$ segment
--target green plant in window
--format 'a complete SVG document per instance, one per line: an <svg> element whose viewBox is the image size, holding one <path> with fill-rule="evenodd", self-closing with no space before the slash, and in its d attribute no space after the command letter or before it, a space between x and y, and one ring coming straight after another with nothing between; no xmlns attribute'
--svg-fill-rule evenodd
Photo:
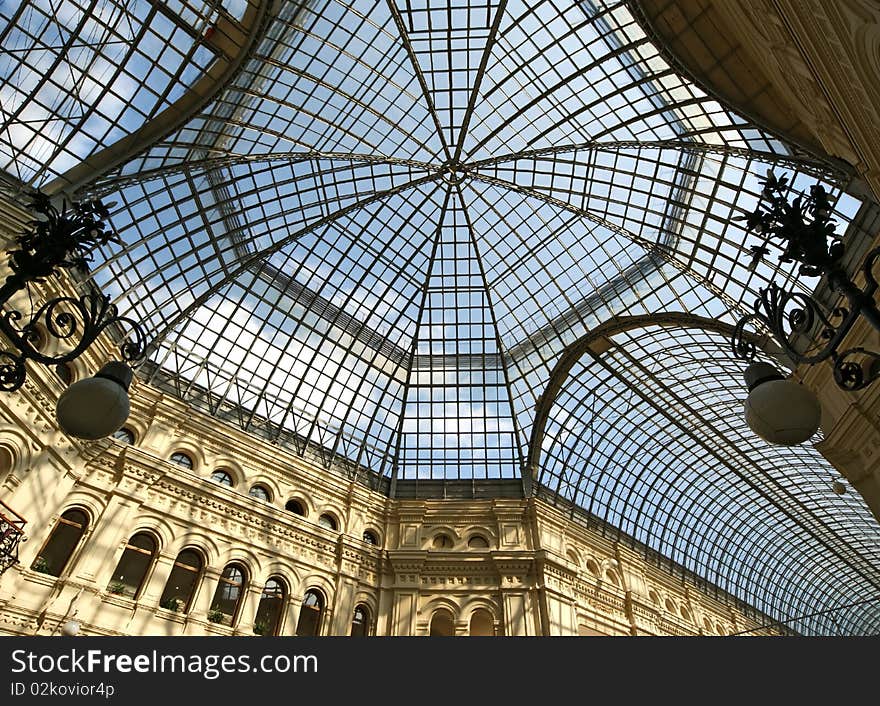
<svg viewBox="0 0 880 706"><path fill-rule="evenodd" d="M253 629L254 634L259 635L267 635L269 627L267 622L262 620L256 620Z"/></svg>
<svg viewBox="0 0 880 706"><path fill-rule="evenodd" d="M42 556L38 556L33 563L31 569L39 573L48 574L52 572L48 561Z"/></svg>
<svg viewBox="0 0 880 706"><path fill-rule="evenodd" d="M107 591L108 593L116 595L121 595L126 592L127 586L122 582L118 581L114 581L109 584Z"/></svg>
<svg viewBox="0 0 880 706"><path fill-rule="evenodd" d="M209 622L216 623L221 623L224 619L225 615L222 610L220 610L218 606L214 606L211 610L209 610L207 615Z"/></svg>
<svg viewBox="0 0 880 706"><path fill-rule="evenodd" d="M160 606L161 608L175 612L177 612L181 610L183 606L183 601L179 598L173 597L160 601Z"/></svg>

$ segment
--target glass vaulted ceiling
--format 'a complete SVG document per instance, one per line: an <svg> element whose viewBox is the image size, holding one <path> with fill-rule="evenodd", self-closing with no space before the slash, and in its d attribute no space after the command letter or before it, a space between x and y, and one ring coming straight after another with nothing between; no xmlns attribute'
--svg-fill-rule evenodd
<svg viewBox="0 0 880 706"><path fill-rule="evenodd" d="M637 22L627 2L265 2L54 0L0 4L3 167L19 183L114 200L113 223L123 242L104 251L91 276L126 313L144 321L153 341L144 376L251 432L318 451L329 465L352 466L401 481L520 478L537 405L562 350L610 318L680 311L732 324L770 279L810 289L773 263L749 272L745 232L730 218L756 205L759 177L769 168L790 173L798 190L821 178L832 191L840 222L854 229L865 206L841 192L842 176L741 118L676 73ZM779 620L819 613L790 625L805 632L876 633L880 622L880 533L860 498L830 494L831 470L813 448L771 449L743 428L740 371L721 335L696 325L622 330L577 363L550 413L533 474L535 493L588 511L607 533L657 552ZM194 100L192 86L220 59L233 66L210 94ZM222 20L227 41L209 40Z"/></svg>

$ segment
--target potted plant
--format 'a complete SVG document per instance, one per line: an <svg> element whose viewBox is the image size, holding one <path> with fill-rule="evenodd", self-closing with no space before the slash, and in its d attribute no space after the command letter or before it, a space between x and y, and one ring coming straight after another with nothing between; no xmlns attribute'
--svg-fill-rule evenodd
<svg viewBox="0 0 880 706"><path fill-rule="evenodd" d="M125 593L127 588L123 582L119 581L114 581L109 584L107 591L108 593L116 595L121 595Z"/></svg>
<svg viewBox="0 0 880 706"><path fill-rule="evenodd" d="M33 563L31 568L34 571L45 574L50 574L51 570L48 561L42 556L38 556Z"/></svg>
<svg viewBox="0 0 880 706"><path fill-rule="evenodd" d="M209 610L207 615L209 622L216 623L221 623L226 615L216 605Z"/></svg>
<svg viewBox="0 0 880 706"><path fill-rule="evenodd" d="M177 612L183 607L183 602L180 598L172 597L167 599L160 601L160 607L164 609L169 610L173 612Z"/></svg>

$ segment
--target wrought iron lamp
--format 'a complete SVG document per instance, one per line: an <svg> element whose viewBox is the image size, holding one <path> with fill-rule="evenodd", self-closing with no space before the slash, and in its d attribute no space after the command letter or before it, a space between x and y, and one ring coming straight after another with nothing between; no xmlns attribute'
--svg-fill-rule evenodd
<svg viewBox="0 0 880 706"><path fill-rule="evenodd" d="M109 327L121 327L128 330L128 335L120 347L121 360L108 363L94 376L71 385L59 399L56 413L60 425L68 434L86 439L102 438L118 430L127 418L129 407L127 391L133 375L129 364L144 358L146 338L140 326L130 318L122 317L107 296L95 291L78 297L57 297L42 304L25 324L23 314L17 310L4 311L0 317L0 329L16 350L0 351L0 391L15 391L25 383L27 372L25 362L29 360L49 366L65 364L77 358ZM31 208L37 216L16 240L17 249L9 251L11 273L0 288L0 307L4 307L16 293L58 272L59 268L78 268L86 270L94 247L118 240L116 236L105 224L110 212L100 201L84 201L57 209L48 196L37 191L32 194ZM60 342L64 350L54 353L41 351L42 331Z"/></svg>
<svg viewBox="0 0 880 706"><path fill-rule="evenodd" d="M14 565L18 563L19 545L25 541L24 531L26 520L13 511L8 505L0 501L0 575Z"/></svg>
<svg viewBox="0 0 880 706"><path fill-rule="evenodd" d="M760 290L752 312L739 320L732 338L733 352L736 357L749 363L745 376L749 391L745 418L754 432L771 443L790 445L801 443L814 434L819 425L819 407L814 395L794 381L786 379L769 364L756 361L757 346L744 336L745 325L754 324L769 331L794 363L811 365L830 359L836 384L844 390L853 391L865 388L880 377L880 354L860 347L841 349L842 342L860 316L880 332L880 312L874 298L878 285L872 270L880 254L880 247L868 252L862 268L866 284L859 289L843 267L844 245L836 233L828 194L821 184L813 184L808 195L801 193L792 202L788 201L789 186L787 177L776 178L772 171L768 171L756 211L736 219L746 221L746 231L763 237L764 243L752 247L751 271L768 254L771 243L782 250L779 260L784 263L799 262L799 275L825 278L830 289L844 297L847 304L829 312L815 298L801 292L787 291L774 283Z"/></svg>

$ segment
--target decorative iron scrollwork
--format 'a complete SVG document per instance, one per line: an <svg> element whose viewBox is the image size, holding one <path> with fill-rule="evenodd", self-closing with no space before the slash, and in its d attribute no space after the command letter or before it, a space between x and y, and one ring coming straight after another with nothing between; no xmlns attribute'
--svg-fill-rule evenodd
<svg viewBox="0 0 880 706"><path fill-rule="evenodd" d="M77 359L107 328L114 327L126 332L120 351L123 362L133 363L145 357L146 337L139 324L130 318L119 315L117 307L103 294L92 292L79 297L63 296L46 301L28 318L16 309L0 314L0 329L17 351L0 351L0 391L13 391L20 388L26 379L25 361L30 360L46 365L58 365ZM60 268L77 268L87 271L94 248L119 240L104 222L109 216L108 208L99 201L86 201L57 209L46 195L34 191L30 208L39 216L28 223L28 230L16 238L17 249L9 251L11 273L0 289L0 305L6 304L13 295L33 282L41 282ZM43 333L64 345L63 350L51 354L40 351Z"/></svg>
<svg viewBox="0 0 880 706"><path fill-rule="evenodd" d="M861 348L837 351L843 340L859 317L864 317L875 329L880 330L880 312L874 299L878 284L873 271L880 254L880 247L869 252L862 267L866 283L861 289L854 284L840 264L845 248L834 231L835 227L827 194L821 184L811 187L809 196L801 194L792 202L787 201L788 177L777 178L769 171L764 181L761 200L754 212L738 219L746 221L746 230L764 236L764 244L752 247L751 270L767 254L772 240L782 240L780 262L800 262L799 275L825 277L831 290L844 296L847 304L828 311L812 297L804 293L787 291L774 283L760 290L753 311L740 319L731 338L735 357L748 362L753 361L758 351L745 335L745 327L750 324L770 332L790 359L799 364L814 364L828 360L832 361L835 382L843 389L850 391L863 389L880 377L880 354Z"/></svg>
<svg viewBox="0 0 880 706"><path fill-rule="evenodd" d="M18 562L18 551L19 545L24 535L25 520L17 515L4 503L0 502L0 575Z"/></svg>

